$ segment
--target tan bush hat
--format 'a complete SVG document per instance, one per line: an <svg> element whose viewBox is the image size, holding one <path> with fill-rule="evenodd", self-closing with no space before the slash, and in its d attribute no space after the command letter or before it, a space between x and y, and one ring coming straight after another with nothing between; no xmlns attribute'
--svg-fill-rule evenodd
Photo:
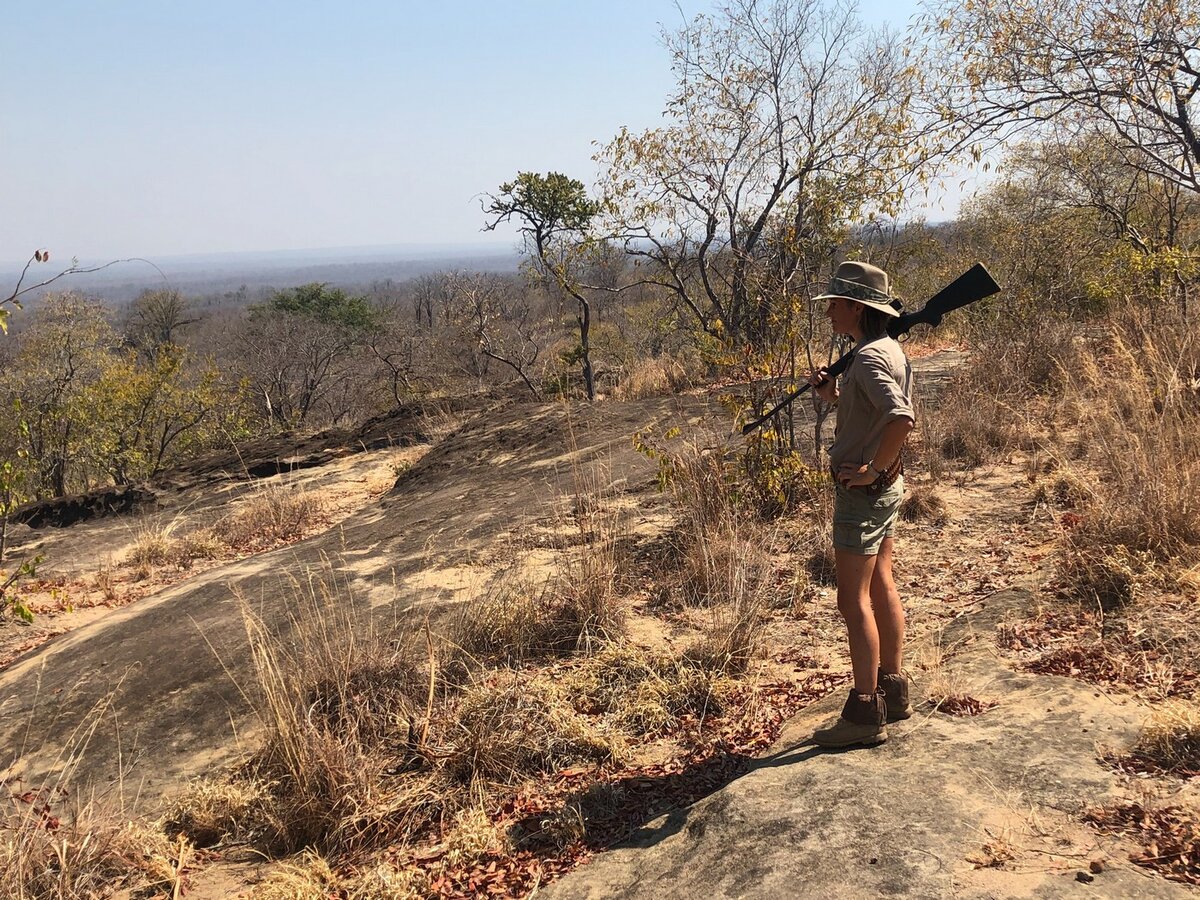
<svg viewBox="0 0 1200 900"><path fill-rule="evenodd" d="M847 260L839 265L824 294L814 297L815 302L836 297L855 301L891 316L898 316L899 312L892 302L888 276L885 271L868 263Z"/></svg>

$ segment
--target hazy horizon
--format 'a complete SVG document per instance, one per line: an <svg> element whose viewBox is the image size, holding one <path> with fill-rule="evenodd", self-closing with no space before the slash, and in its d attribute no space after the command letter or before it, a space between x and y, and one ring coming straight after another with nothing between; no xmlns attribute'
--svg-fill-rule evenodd
<svg viewBox="0 0 1200 900"><path fill-rule="evenodd" d="M428 243L406 242L343 246L274 248L253 250L219 250L116 258L134 260L145 259L158 264L189 264L213 261L249 261L303 256L324 259L339 259L352 260L363 256L410 257L475 255L518 255L518 244L513 239L489 242L432 242ZM71 259L52 252L52 256L48 267L36 269L53 275L70 264ZM27 259L0 259L0 272L8 270L21 271ZM110 258L94 257L79 257L79 266L103 265L114 261ZM29 256L39 247L30 248ZM31 265L30 274L36 270Z"/></svg>
<svg viewBox="0 0 1200 900"><path fill-rule="evenodd" d="M121 260L98 271L71 275L24 297L31 307L45 294L57 291L77 291L115 304L132 300L145 290L172 289L193 296L262 288L283 289L317 281L348 289L360 289L389 279L398 283L433 272L466 268L478 271L516 271L520 257L514 246L493 244L425 245L402 244L368 247L192 254ZM52 258L49 264L31 265L25 279L26 287L59 273L71 262ZM15 283L24 263L0 263L0 283ZM108 260L80 260L80 266L103 265Z"/></svg>

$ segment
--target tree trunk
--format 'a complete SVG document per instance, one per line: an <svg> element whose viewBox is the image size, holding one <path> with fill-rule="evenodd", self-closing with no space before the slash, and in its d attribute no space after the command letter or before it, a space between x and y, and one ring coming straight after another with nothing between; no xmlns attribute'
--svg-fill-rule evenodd
<svg viewBox="0 0 1200 900"><path fill-rule="evenodd" d="M822 465L823 431L825 422L832 410L831 406L818 399L814 399L814 412L815 416L813 437L814 441L814 458Z"/></svg>
<svg viewBox="0 0 1200 900"><path fill-rule="evenodd" d="M582 370L586 393L589 401L595 400L594 376L590 356L590 331L591 317L590 304L582 298L579 299L581 313L577 320L580 328Z"/></svg>
<svg viewBox="0 0 1200 900"><path fill-rule="evenodd" d="M50 479L54 496L57 498L67 496L66 481L66 466L65 459L56 455L51 462Z"/></svg>

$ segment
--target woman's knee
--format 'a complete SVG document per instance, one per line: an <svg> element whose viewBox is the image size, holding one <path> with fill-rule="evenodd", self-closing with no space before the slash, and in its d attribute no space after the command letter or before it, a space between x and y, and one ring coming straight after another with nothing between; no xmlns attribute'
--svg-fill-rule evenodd
<svg viewBox="0 0 1200 900"><path fill-rule="evenodd" d="M873 575L870 586L870 595L873 602L877 604L899 595L893 578L890 572L878 572Z"/></svg>
<svg viewBox="0 0 1200 900"><path fill-rule="evenodd" d="M871 596L858 591L845 591L839 590L837 597L837 607L843 618L848 620L864 617L871 614Z"/></svg>
<svg viewBox="0 0 1200 900"><path fill-rule="evenodd" d="M892 538L888 537L884 540L877 558L877 563L872 573L870 585L870 595L877 601L885 598L896 593L892 564L894 543Z"/></svg>

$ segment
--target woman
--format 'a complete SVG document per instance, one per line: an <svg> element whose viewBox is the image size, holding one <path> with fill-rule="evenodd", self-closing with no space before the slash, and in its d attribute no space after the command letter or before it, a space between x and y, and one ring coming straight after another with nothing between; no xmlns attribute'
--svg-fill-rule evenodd
<svg viewBox="0 0 1200 900"><path fill-rule="evenodd" d="M842 262L826 292L815 300L828 300L827 312L834 330L855 339L854 359L841 378L841 388L820 369L808 380L818 397L838 405L836 433L829 457L836 482L833 533L837 579L837 601L848 630L854 684L838 722L813 734L815 743L828 747L874 744L887 740L886 722L911 716L907 678L901 672L904 614L892 574L895 525L903 492L901 449L915 422L912 404L912 370L898 343L886 334L887 321L898 314L891 302L888 274L881 269L862 262Z"/></svg>

